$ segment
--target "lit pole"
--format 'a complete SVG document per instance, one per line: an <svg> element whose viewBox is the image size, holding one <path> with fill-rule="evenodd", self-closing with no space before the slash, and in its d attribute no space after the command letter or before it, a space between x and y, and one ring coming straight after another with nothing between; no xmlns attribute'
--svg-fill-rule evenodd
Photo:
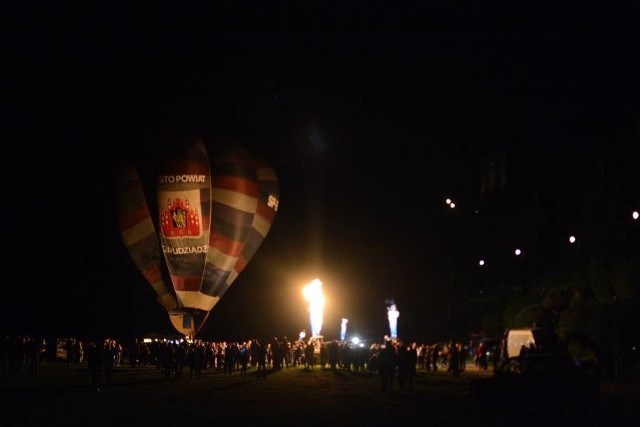
<svg viewBox="0 0 640 427"><path fill-rule="evenodd" d="M481 272L481 285L479 290L479 294L482 295L485 291L485 289L488 290L488 267L486 262L484 259L480 259L478 262Z"/></svg>
<svg viewBox="0 0 640 427"><path fill-rule="evenodd" d="M519 286L517 286L519 289L526 290L524 280L525 274L524 269L524 265L522 265L524 262L524 251L518 247L514 249L514 256L521 261L516 261L517 264L516 267L517 280L520 280L521 282Z"/></svg>
<svg viewBox="0 0 640 427"><path fill-rule="evenodd" d="M577 251L577 259L576 257L577 264L579 267L580 261L580 248L581 250L580 244L580 240L578 239L573 235L572 235L570 236L569 237L569 243L572 245L576 245Z"/></svg>

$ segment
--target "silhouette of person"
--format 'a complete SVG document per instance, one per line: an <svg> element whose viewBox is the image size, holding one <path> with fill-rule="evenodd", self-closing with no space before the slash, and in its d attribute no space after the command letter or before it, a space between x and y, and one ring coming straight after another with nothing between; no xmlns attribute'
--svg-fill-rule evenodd
<svg viewBox="0 0 640 427"><path fill-rule="evenodd" d="M395 373L398 361L398 356L395 347L391 341L387 341L385 346L380 352L378 363L378 369L381 385L381 389L383 392L392 391Z"/></svg>
<svg viewBox="0 0 640 427"><path fill-rule="evenodd" d="M259 342L256 350L256 354L257 372L258 378L266 379L266 370L267 350L265 346L262 342Z"/></svg>

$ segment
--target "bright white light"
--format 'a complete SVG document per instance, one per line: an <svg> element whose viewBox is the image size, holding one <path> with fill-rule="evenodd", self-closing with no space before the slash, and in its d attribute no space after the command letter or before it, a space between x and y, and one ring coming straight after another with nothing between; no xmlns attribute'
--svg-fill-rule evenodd
<svg viewBox="0 0 640 427"><path fill-rule="evenodd" d="M519 249L515 249L514 254L515 252L516 257L517 256L521 255L522 251Z"/></svg>
<svg viewBox="0 0 640 427"><path fill-rule="evenodd" d="M634 211L632 214L632 217L634 220L638 220L639 216L640 218L640 213L638 211Z"/></svg>
<svg viewBox="0 0 640 427"><path fill-rule="evenodd" d="M360 343L360 339L357 337L353 337L351 340L351 341L354 345L358 345Z"/></svg>
<svg viewBox="0 0 640 427"><path fill-rule="evenodd" d="M305 331L302 331L299 333L299 337L301 341L304 340L305 336L306 338L306 333Z"/></svg>
<svg viewBox="0 0 640 427"><path fill-rule="evenodd" d="M452 202L449 204L450 208L453 208L451 209L455 208L456 204L455 206L455 203Z"/></svg>
<svg viewBox="0 0 640 427"><path fill-rule="evenodd" d="M322 282L318 279L314 279L310 284L304 287L303 292L304 297L309 303L310 320L311 324L312 336L320 336L323 320L323 312L325 301L322 290Z"/></svg>
<svg viewBox="0 0 640 427"><path fill-rule="evenodd" d="M479 263L480 266L484 266L485 265L485 261L484 260L480 260Z"/></svg>
<svg viewBox="0 0 640 427"><path fill-rule="evenodd" d="M452 200L449 198L446 199L446 204L449 205L452 203Z"/></svg>
<svg viewBox="0 0 640 427"><path fill-rule="evenodd" d="M575 236L571 235L569 238L569 242L572 244L576 242L576 240Z"/></svg>

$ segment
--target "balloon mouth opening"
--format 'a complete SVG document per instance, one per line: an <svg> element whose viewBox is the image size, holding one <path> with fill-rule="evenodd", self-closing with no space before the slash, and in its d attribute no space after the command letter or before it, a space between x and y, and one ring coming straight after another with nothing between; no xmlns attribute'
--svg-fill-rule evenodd
<svg viewBox="0 0 640 427"><path fill-rule="evenodd" d="M205 311L198 309L180 309L169 311L169 318L175 329L184 335L188 337L194 338L203 326L210 312Z"/></svg>
<svg viewBox="0 0 640 427"><path fill-rule="evenodd" d="M167 311L171 315L190 315L195 317L207 315L209 312L201 309L193 308L176 308L178 309L174 309Z"/></svg>

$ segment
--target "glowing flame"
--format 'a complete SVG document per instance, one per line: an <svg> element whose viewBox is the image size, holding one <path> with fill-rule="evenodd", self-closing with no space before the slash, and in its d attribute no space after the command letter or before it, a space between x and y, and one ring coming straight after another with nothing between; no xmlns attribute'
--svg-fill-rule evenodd
<svg viewBox="0 0 640 427"><path fill-rule="evenodd" d="M318 279L314 279L310 284L304 287L303 292L304 297L309 303L310 320L311 324L312 336L320 336L323 320L323 312L325 301L322 290L322 282Z"/></svg>

